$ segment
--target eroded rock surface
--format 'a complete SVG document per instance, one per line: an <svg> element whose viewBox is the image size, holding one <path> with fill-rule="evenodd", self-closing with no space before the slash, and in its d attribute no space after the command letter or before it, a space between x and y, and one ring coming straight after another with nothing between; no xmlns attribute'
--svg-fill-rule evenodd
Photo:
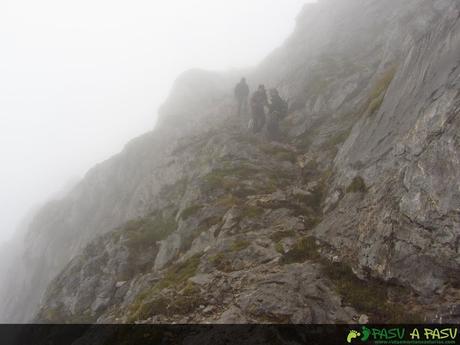
<svg viewBox="0 0 460 345"><path fill-rule="evenodd" d="M277 87L290 102L289 116L282 121L283 143L274 143L261 136L250 135L234 115L230 89L239 76L194 70L181 75L163 109L158 129L129 143L122 153L94 168L66 198L47 205L31 223L22 260L7 279L1 313L6 320L23 321L40 305L35 321L50 322L213 322L220 323L271 322L293 323L459 321L459 243L460 163L458 134L460 125L460 4L453 0L324 0L304 7L292 36L257 68L246 73L249 81Z"/></svg>

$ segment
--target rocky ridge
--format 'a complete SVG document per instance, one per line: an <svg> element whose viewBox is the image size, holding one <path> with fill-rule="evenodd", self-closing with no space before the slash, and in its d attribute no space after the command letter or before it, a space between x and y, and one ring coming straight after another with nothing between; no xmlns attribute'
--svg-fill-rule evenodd
<svg viewBox="0 0 460 345"><path fill-rule="evenodd" d="M413 0L403 1L326 0L305 7L290 38L247 77L251 80L278 87L291 104L289 116L283 121L284 143L275 143L247 134L233 114L229 92L236 77L195 70L181 77L164 107L158 129L128 145L123 153L94 169L65 200L50 205L37 216L29 231L30 244L25 253L33 258L24 265L24 279L40 287L32 292L12 278L11 287L22 286L17 298L36 306L43 291L48 287L35 320L43 322L273 322L278 323L456 321L460 317L458 299L459 236L458 209L458 151L460 24L460 5L454 0ZM25 315L30 311L9 300L9 310L19 310Z"/></svg>

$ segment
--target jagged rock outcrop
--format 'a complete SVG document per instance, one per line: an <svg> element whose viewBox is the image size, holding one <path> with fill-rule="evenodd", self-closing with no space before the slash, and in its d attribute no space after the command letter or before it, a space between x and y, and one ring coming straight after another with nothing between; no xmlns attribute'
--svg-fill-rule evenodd
<svg viewBox="0 0 460 345"><path fill-rule="evenodd" d="M4 279L5 293L0 298L0 321L23 322L31 318L48 284L64 267L77 254L94 238L129 220L145 215L160 201L157 197L158 193L163 186L176 181L181 178L183 162L173 161L169 155L177 145L178 140L217 126L228 113L227 104L223 101L222 90L227 84L226 79L215 74L196 70L192 70L180 76L171 93L171 97L179 102L167 101L161 109L160 123L155 130L131 141L122 152L90 170L82 181L63 199L50 202L38 212L29 226L29 230L24 241L24 249ZM213 96L204 103L186 95L199 89ZM197 116L193 121L187 121L185 125L179 126L171 120L163 120L163 118L170 118L182 121L188 111ZM204 125L201 116L208 119Z"/></svg>
<svg viewBox="0 0 460 345"><path fill-rule="evenodd" d="M349 322L368 319L375 322L428 321L458 321L459 212L458 114L460 110L460 5L454 0L379 1L375 0L325 0L307 6L299 16L294 34L256 69L246 74L250 81L278 87L290 101L290 115L281 123L285 138L283 145L247 134L234 115L230 95L236 75L191 71L181 77L164 106L157 130L131 142L121 154L93 169L68 197L43 209L30 227L22 277L10 280L11 289L18 289L18 301L11 301L1 313L10 319L23 320L35 309L47 285L47 290L35 320L45 322L292 322L296 323Z"/></svg>
<svg viewBox="0 0 460 345"><path fill-rule="evenodd" d="M459 178L458 174L459 150L457 134L459 129L460 99L460 36L459 3L451 3L441 20L433 22L426 33L416 36L406 54L396 61L396 71L378 109L359 119L334 161L335 188L343 188L353 178L361 178L366 187L358 196L348 195L338 203L337 208L314 233L325 239L360 270L388 280L395 280L413 288L429 303L442 300L447 309L457 309L452 316L449 310L445 317L458 317L458 301L457 297L459 265Z"/></svg>
<svg viewBox="0 0 460 345"><path fill-rule="evenodd" d="M225 131L204 135L201 140L177 152L177 159L182 161L191 156L196 160L190 162L184 180L165 188L160 195L165 205L146 218L127 224L116 231L102 237L88 247L82 255L74 259L48 290L45 306L37 319L46 321L151 322L292 322L296 323L327 322L349 322L360 316L352 307L342 306L340 298L330 281L322 275L320 265L312 261L318 254L314 240L305 238L309 230L319 221L318 202L322 197L324 182L321 174L313 168L304 171L297 162L302 156L292 147L271 143L226 127ZM308 269L299 263L312 259Z"/></svg>

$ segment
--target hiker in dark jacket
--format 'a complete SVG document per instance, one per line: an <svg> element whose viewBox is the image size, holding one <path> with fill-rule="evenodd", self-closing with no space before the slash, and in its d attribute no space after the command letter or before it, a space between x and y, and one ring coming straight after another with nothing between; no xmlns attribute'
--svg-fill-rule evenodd
<svg viewBox="0 0 460 345"><path fill-rule="evenodd" d="M251 105L253 125L252 128L254 133L257 133L261 131L265 124L266 119L265 118L265 106L268 106L268 103L266 91L264 85L259 85L258 90L252 95L251 100Z"/></svg>
<svg viewBox="0 0 460 345"><path fill-rule="evenodd" d="M238 116L240 116L244 113L245 115L247 112L248 101L249 91L250 93L249 87L246 82L245 78L242 78L240 82L235 86L234 94L238 104Z"/></svg>
<svg viewBox="0 0 460 345"><path fill-rule="evenodd" d="M268 112L267 131L268 137L272 140L277 141L281 139L281 133L279 127L279 121L287 115L288 109L288 105L286 101L281 98L276 88L270 90L270 102L268 106L269 110Z"/></svg>

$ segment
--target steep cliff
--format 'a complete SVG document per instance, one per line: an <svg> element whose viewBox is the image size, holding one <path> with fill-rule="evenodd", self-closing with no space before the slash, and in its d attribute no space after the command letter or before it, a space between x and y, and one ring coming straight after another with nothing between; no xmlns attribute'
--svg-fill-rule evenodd
<svg viewBox="0 0 460 345"><path fill-rule="evenodd" d="M16 257L7 274L2 278L5 293L0 297L0 321L24 322L31 318L48 284L74 256L78 254L89 241L127 221L149 213L159 201L157 196L162 186L180 179L182 171L182 162L171 163L170 154L180 138L189 136L217 125L224 119L228 112L223 91L229 88L228 80L214 73L196 70L191 70L179 77L174 86L171 95L162 108L160 122L157 129L129 142L122 152L90 170L82 181L65 198L51 202L41 209L34 218L22 244L24 248ZM202 91L201 99L197 93L197 89Z"/></svg>
<svg viewBox="0 0 460 345"><path fill-rule="evenodd" d="M51 322L340 322L359 321L458 321L459 211L460 194L458 133L460 105L460 5L454 0L379 1L375 0L324 0L304 7L291 38L246 76L251 81L277 87L290 102L290 114L281 124L285 138L282 144L248 134L234 114L230 95L236 75L191 71L181 77L163 108L157 130L131 142L122 153L93 169L67 197L43 208L30 227L19 274L9 276L2 313L5 320L25 320L31 316L45 293L36 320Z"/></svg>

